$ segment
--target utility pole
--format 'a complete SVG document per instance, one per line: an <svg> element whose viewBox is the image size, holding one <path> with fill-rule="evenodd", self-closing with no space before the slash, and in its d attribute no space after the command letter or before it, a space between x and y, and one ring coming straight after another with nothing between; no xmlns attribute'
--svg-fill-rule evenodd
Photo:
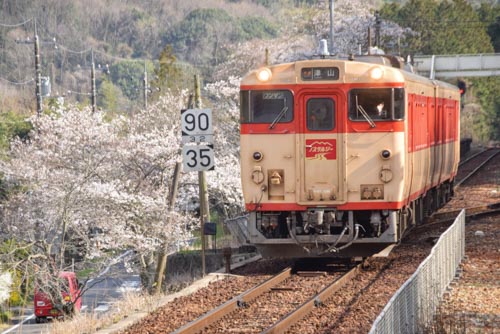
<svg viewBox="0 0 500 334"><path fill-rule="evenodd" d="M147 98L148 90L148 80L146 64L146 59L144 62L144 69L143 82L143 86L144 92L143 90L144 96L144 109L146 110L148 106L148 96Z"/></svg>
<svg viewBox="0 0 500 334"><path fill-rule="evenodd" d="M198 171L199 187L200 214L201 232L202 254L202 275L204 276L206 273L206 263L205 259L206 247L205 226L205 222L209 220L210 216L208 196L206 178L206 171ZM201 109L201 91L200 87L199 76L195 74L195 108Z"/></svg>
<svg viewBox="0 0 500 334"><path fill-rule="evenodd" d="M162 250L159 255L158 259L158 263L156 273L155 282L156 286L155 287L157 295L161 292L162 284L167 264L168 252L168 246L166 242L165 242ZM169 214L174 211L175 204L177 195L179 179L180 174L181 170L181 162L177 161L175 166L172 184L170 189L168 210ZM167 216L166 225L170 224L171 219L170 216Z"/></svg>
<svg viewBox="0 0 500 334"><path fill-rule="evenodd" d="M332 0L330 0L330 6L329 4L330 14L330 47L329 49L332 54L334 53L334 11L334 1Z"/></svg>
<svg viewBox="0 0 500 334"><path fill-rule="evenodd" d="M35 18L34 28L35 32L34 41L35 63L36 85L35 91L37 104L37 116L40 116L42 112L42 103L41 80L41 70L40 51L40 47L39 38L37 32L36 24L36 20Z"/></svg>
<svg viewBox="0 0 500 334"><path fill-rule="evenodd" d="M36 100L37 116L40 116L43 110L43 103L42 99L43 97L42 84L41 67L41 63L40 44L56 44L56 38L49 42L40 41L37 31L36 18L34 21L34 39L32 42L28 37L26 40L22 40L16 39L16 43L21 44L34 44L35 68L35 94Z"/></svg>
<svg viewBox="0 0 500 334"><path fill-rule="evenodd" d="M371 29L372 28L368 27L368 55L371 55L372 42Z"/></svg>
<svg viewBox="0 0 500 334"><path fill-rule="evenodd" d="M95 73L95 69L94 56L93 49L91 49L91 96L92 112L94 112L95 113L97 109L96 102L96 90Z"/></svg>
<svg viewBox="0 0 500 334"><path fill-rule="evenodd" d="M375 40L377 48L381 49L380 40L380 36L381 20L379 11L376 11L375 14Z"/></svg>

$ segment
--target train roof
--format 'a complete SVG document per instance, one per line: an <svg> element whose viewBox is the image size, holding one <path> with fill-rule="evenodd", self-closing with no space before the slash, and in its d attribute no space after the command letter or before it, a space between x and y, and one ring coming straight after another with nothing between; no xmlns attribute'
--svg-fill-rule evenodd
<svg viewBox="0 0 500 334"><path fill-rule="evenodd" d="M408 82L431 86L438 86L442 88L458 91L456 86L441 81L428 79L413 72L411 66L407 64L399 57L387 55L365 55L350 59L328 58L322 58L302 60L294 62L272 65L268 66L252 71L242 78L241 86L262 85L312 84L339 83L351 84L380 83L399 83L404 84ZM266 81L259 80L258 75L263 70L267 70L270 78Z"/></svg>

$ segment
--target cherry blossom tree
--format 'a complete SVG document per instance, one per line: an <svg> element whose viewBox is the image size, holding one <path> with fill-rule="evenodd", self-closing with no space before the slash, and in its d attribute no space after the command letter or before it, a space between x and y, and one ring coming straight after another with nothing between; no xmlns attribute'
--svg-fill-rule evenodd
<svg viewBox="0 0 500 334"><path fill-rule="evenodd" d="M171 176L180 151L179 114L185 95L176 96L167 94L156 105L129 118L118 118L108 122L103 112L91 113L89 109L80 110L73 108L58 110L52 114L31 119L34 129L28 141L13 141L9 160L1 162L0 168L11 191L10 199L3 204L3 216L2 237L22 241L31 251L26 261L32 261L37 269L55 272L64 269L68 262L68 255L87 259L95 257L103 258L109 250L132 249L141 254L154 251L164 243L176 246L188 238L189 234L185 227L190 222L196 222L190 214L170 213L166 210ZM165 225L168 215L172 215L171 224ZM18 263L11 260L9 264Z"/></svg>
<svg viewBox="0 0 500 334"><path fill-rule="evenodd" d="M166 244L172 250L176 249L190 238L190 229L199 225L191 203L197 199L197 173L183 173L181 176L176 207L172 213L167 209L173 169L181 154L180 111L186 104L187 92L173 93L167 90L156 104L131 116L108 120L103 112L91 113L89 109L79 110L75 108L59 109L50 114L31 119L34 129L27 141L16 140L12 143L9 159L0 163L0 169L12 194L2 209L4 223L2 235L22 242L31 251L28 260L40 270L55 272L66 268L70 257L103 259L110 251L133 249L139 254L145 267L151 264L152 254ZM238 155L237 88L234 78L227 89L218 89L213 85L207 88L206 98L217 116L215 129L216 143L216 170L207 174L210 199L225 215L242 210L243 204L240 187Z"/></svg>

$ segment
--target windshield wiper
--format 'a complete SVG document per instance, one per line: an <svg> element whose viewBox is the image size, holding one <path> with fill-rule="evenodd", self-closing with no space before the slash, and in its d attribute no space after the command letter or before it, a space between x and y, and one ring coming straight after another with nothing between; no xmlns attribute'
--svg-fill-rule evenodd
<svg viewBox="0 0 500 334"><path fill-rule="evenodd" d="M361 105L358 104L358 99L356 94L356 107L357 109L363 116L370 125L371 128L375 128L376 126L375 124L368 114Z"/></svg>
<svg viewBox="0 0 500 334"><path fill-rule="evenodd" d="M273 129L278 122L282 119L288 109L289 108L285 105L278 115L277 116L270 125L269 128L269 129Z"/></svg>

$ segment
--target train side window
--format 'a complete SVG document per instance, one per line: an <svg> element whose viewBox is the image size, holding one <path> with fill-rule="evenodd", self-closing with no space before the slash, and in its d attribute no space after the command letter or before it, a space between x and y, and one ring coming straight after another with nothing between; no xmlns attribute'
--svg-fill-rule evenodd
<svg viewBox="0 0 500 334"><path fill-rule="evenodd" d="M394 98L394 119L399 120L403 120L405 116L404 109L405 111L405 93L403 88L395 88L394 90L393 88Z"/></svg>
<svg viewBox="0 0 500 334"><path fill-rule="evenodd" d="M285 123L293 121L293 96L290 91L280 90L274 91L241 91L240 96L240 123Z"/></svg>
<svg viewBox="0 0 500 334"><path fill-rule="evenodd" d="M315 131L321 131L332 130L335 126L334 121L335 109L335 105L333 100L328 98L314 98L308 100L306 108L307 112L307 126L308 130Z"/></svg>
<svg viewBox="0 0 500 334"><path fill-rule="evenodd" d="M400 88L373 88L369 89L354 89L349 92L349 119L353 121L376 121L399 120L404 119L404 89Z"/></svg>

